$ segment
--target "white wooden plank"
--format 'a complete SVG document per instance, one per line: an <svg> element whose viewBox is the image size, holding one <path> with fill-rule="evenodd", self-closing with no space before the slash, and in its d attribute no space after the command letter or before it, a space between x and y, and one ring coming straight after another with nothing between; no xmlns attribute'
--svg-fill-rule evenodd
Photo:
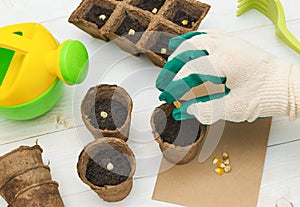
<svg viewBox="0 0 300 207"><path fill-rule="evenodd" d="M274 206L277 199L284 197L288 199L293 202L295 207L300 206L300 199L299 195L300 185L300 172L298 169L300 162L300 154L299 149L300 145L300 141L285 144L268 148L266 158L263 177L261 186L259 202L258 206L261 207L270 206Z"/></svg>
<svg viewBox="0 0 300 207"><path fill-rule="evenodd" d="M275 29L273 25L266 25L268 26L257 27L249 29L244 29L237 31L232 32L232 34L240 38L250 42L255 45L275 55L276 57L284 59L292 63L296 64L300 64L299 55L294 51L287 46L280 40L276 37L275 33ZM300 22L299 20L294 20L296 21L290 21L289 26L289 27L294 34L299 40L300 38L300 30L299 26L298 26Z"/></svg>
<svg viewBox="0 0 300 207"><path fill-rule="evenodd" d="M201 1L207 3L212 6L210 11L207 16L203 21L200 28L211 28L220 29L228 32L232 31L236 31L249 28L259 27L273 24L270 20L261 13L254 9L250 10L239 17L236 16L236 12L238 3L237 1L227 1L205 0ZM299 3L297 0L281 0L287 21L299 19L299 13L297 7Z"/></svg>
<svg viewBox="0 0 300 207"><path fill-rule="evenodd" d="M204 19L199 28L200 29L213 29L222 30L227 32L256 27L269 25L272 23L268 19L261 14L256 11L252 10L249 11L243 15L239 17L236 16L237 1L230 2L224 1L206 0L208 1L201 1L211 5L211 8L205 19Z"/></svg>
<svg viewBox="0 0 300 207"><path fill-rule="evenodd" d="M1 133L0 142L2 144L16 141L34 136L38 136L40 135L62 130L73 126L72 111L72 107L65 107L72 104L72 89L66 87L63 96L56 106L49 112L43 116L33 120L25 121L14 121L0 118L0 129Z"/></svg>
<svg viewBox="0 0 300 207"><path fill-rule="evenodd" d="M27 22L42 22L62 17L69 16L76 8L82 0L70 0L64 1L58 0L48 1L50 0L45 1L35 0L0 0L0 12L1 16L0 21L0 27L6 25Z"/></svg>
<svg viewBox="0 0 300 207"><path fill-rule="evenodd" d="M146 207L174 207L178 205L151 200L152 194L151 192L153 191L156 177L150 177L146 178L134 180L133 188L131 192L128 197L121 201L120 202L110 203L105 202L97 196L97 194L90 190L85 191L81 193L73 195L63 197L63 200L66 206L66 207L84 206L92 207L101 206L106 207L110 206L115 207L122 207L126 206L131 207L141 206Z"/></svg>
<svg viewBox="0 0 300 207"><path fill-rule="evenodd" d="M277 145L284 142L291 142L295 140L299 140L300 138L300 129L299 127L300 123L300 119L297 119L293 121L289 121L287 117L282 118L276 117L278 118L273 118L270 132L268 146Z"/></svg>

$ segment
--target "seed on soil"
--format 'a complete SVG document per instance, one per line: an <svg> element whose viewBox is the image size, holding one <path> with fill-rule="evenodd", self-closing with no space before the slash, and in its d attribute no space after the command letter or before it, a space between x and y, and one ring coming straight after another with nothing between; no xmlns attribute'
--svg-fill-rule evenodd
<svg viewBox="0 0 300 207"><path fill-rule="evenodd" d="M106 15L103 14L99 16L99 19L103 21L106 19Z"/></svg>
<svg viewBox="0 0 300 207"><path fill-rule="evenodd" d="M103 111L101 111L100 116L104 119L106 119L108 116L107 112Z"/></svg>
<svg viewBox="0 0 300 207"><path fill-rule="evenodd" d="M114 167L112 163L108 163L107 166L107 168L109 171L113 170Z"/></svg>
<svg viewBox="0 0 300 207"><path fill-rule="evenodd" d="M130 29L128 33L128 35L135 35L135 30L131 29Z"/></svg>
<svg viewBox="0 0 300 207"><path fill-rule="evenodd" d="M156 14L158 11L157 7L156 9L155 7L152 11L153 14Z"/></svg>
<svg viewBox="0 0 300 207"><path fill-rule="evenodd" d="M167 49L165 48L161 48L161 54L166 54L167 53Z"/></svg>
<svg viewBox="0 0 300 207"><path fill-rule="evenodd" d="M185 26L188 25L189 21L188 20L184 20L180 23L183 23L181 24Z"/></svg>

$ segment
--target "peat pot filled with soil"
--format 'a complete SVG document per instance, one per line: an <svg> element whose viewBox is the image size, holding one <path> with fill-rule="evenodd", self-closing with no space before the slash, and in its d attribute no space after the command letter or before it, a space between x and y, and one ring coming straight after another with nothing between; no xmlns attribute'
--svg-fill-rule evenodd
<svg viewBox="0 0 300 207"><path fill-rule="evenodd" d="M58 190L58 183L52 180L49 166L44 165L42 159L42 150L40 146L36 145L32 147L26 146L22 146L0 157L0 195L6 200L10 207L64 207L64 205Z"/></svg>
<svg viewBox="0 0 300 207"><path fill-rule="evenodd" d="M81 153L78 160L77 168L79 176L84 183L88 185L104 200L110 202L116 202L121 200L128 196L132 188L133 184L133 177L136 167L136 162L135 157L133 153L126 143L122 140L116 138L112 138L104 137L106 138L96 140L88 144Z"/></svg>
<svg viewBox="0 0 300 207"><path fill-rule="evenodd" d="M172 163L181 165L190 162L196 155L198 151L200 144L204 137L206 133L206 126L202 125L197 119L190 119L181 121L177 121L173 118L172 114L174 107L172 104L163 104L155 109L152 115L151 120L151 125L153 132L154 138L159 144L161 150L166 160Z"/></svg>
<svg viewBox="0 0 300 207"><path fill-rule="evenodd" d="M116 85L112 85L102 84L103 85L98 85L89 89L82 102L81 107L82 118L86 126L95 138L110 137L116 137L127 141L129 133L131 119L132 105L132 101L130 97L126 91L122 88Z"/></svg>

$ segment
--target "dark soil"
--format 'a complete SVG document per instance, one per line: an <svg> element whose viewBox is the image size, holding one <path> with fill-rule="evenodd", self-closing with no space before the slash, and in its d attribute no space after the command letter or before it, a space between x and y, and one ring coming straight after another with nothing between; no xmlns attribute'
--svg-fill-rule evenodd
<svg viewBox="0 0 300 207"><path fill-rule="evenodd" d="M143 34L143 33L147 28L147 26L143 26L137 19L129 18L131 17L127 16L126 17L120 26L115 33L120 36L123 36L129 40L134 43L137 43L140 39ZM130 29L132 29L136 32L135 33L134 35L128 35L128 33Z"/></svg>
<svg viewBox="0 0 300 207"><path fill-rule="evenodd" d="M159 12L160 7L161 8L165 2L165 0L140 0L138 4L136 6L144 10L149 10L147 11L153 12L151 11L155 8L157 8Z"/></svg>
<svg viewBox="0 0 300 207"><path fill-rule="evenodd" d="M105 22L106 23L113 11L114 10L104 8L97 6L94 5L91 9L87 14L85 18L88 21L94 23L98 26L99 29L104 26ZM105 15L106 17L106 19L104 20L100 20L99 17L101 15Z"/></svg>
<svg viewBox="0 0 300 207"><path fill-rule="evenodd" d="M164 114L166 115L158 114L154 120L155 126L157 131L160 135L163 141L173 144L177 146L186 146L190 145L196 141L197 139L198 141L201 131L200 126L200 122L196 119L190 119L181 121L177 121L173 118L172 113L168 113ZM160 110L159 113L166 113Z"/></svg>
<svg viewBox="0 0 300 207"><path fill-rule="evenodd" d="M96 101L95 105L96 106L92 107L90 118L91 118L91 122L95 128L98 128L102 130L114 130L118 128L122 127L126 120L128 113L128 109L118 101L110 99L101 99ZM106 112L108 116L105 118L101 117L101 112Z"/></svg>
<svg viewBox="0 0 300 207"><path fill-rule="evenodd" d="M183 11L178 11L178 13L177 11L173 20L174 23L183 27L190 28L193 26L193 22L195 23L201 15L202 14L196 15L191 15ZM183 25L182 22L184 20L188 20L188 24L187 25Z"/></svg>
<svg viewBox="0 0 300 207"><path fill-rule="evenodd" d="M125 155L118 151L113 149L109 149L101 151L92 159L90 157L88 164L87 163L86 176L87 180L88 180L95 185L100 187L104 187L106 185L115 185L119 184L123 182L127 179L130 174L131 170L131 166L129 161ZM108 163L112 163L114 167L111 171L107 169L107 167Z"/></svg>
<svg viewBox="0 0 300 207"><path fill-rule="evenodd" d="M166 60L167 60L169 56L173 53L173 51L169 49L168 45L171 38L175 37L176 35L168 33L162 33L164 32L160 33L155 44L149 49L153 52L162 57ZM167 53L165 54L161 54L161 50L162 48L166 48L167 49Z"/></svg>

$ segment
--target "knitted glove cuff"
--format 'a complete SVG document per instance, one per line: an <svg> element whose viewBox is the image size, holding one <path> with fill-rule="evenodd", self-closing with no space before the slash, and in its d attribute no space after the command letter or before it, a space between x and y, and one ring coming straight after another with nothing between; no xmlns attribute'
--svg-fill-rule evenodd
<svg viewBox="0 0 300 207"><path fill-rule="evenodd" d="M289 112L295 111L295 102L289 93L293 93L290 88L290 85L293 85L291 78L294 72L294 69L291 64L283 61L277 60L275 65L274 63L272 68L266 68L268 71L263 81L259 90L258 102L259 104L259 116L282 116L293 115Z"/></svg>
<svg viewBox="0 0 300 207"><path fill-rule="evenodd" d="M288 95L289 99L288 106L288 114L291 120L296 119L294 118L300 117L300 66L298 65L293 65L291 71L289 83L289 91Z"/></svg>

